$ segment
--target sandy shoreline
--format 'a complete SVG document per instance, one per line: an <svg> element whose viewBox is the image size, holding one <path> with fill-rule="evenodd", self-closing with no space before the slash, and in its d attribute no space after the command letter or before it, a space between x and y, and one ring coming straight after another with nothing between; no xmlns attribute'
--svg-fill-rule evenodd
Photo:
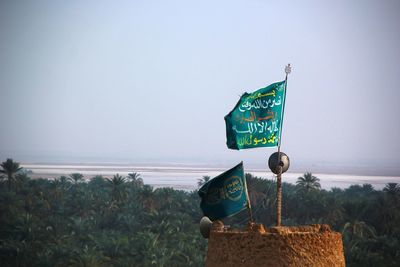
<svg viewBox="0 0 400 267"><path fill-rule="evenodd" d="M128 173L135 172L140 173L145 183L157 187L172 187L176 189L193 190L197 188L197 180L206 175L213 177L223 172L227 169L215 167L211 168L193 166L143 166L125 165L65 164L20 164L24 168L33 171L32 178L42 178L53 179L63 175L67 176L72 173L77 172L82 173L87 180L96 175L102 175L106 177L111 177L117 173L125 177ZM375 189L382 189L388 182L400 183L400 177L396 176L352 175L338 174L314 173L312 174L320 178L320 182L323 189L329 189L333 187L346 188L353 184L361 184L368 183L373 185ZM257 169L249 169L245 171L257 176L268 179L274 179L272 173L265 170ZM295 172L289 172L284 174L283 178L284 182L295 183L298 177L303 175L303 173Z"/></svg>

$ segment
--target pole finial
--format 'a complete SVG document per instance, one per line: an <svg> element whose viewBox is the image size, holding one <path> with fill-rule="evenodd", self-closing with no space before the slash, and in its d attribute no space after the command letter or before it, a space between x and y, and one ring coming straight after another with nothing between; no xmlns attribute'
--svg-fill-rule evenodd
<svg viewBox="0 0 400 267"><path fill-rule="evenodd" d="M290 74L291 72L291 64L290 63L286 66L285 67L285 71L286 75Z"/></svg>

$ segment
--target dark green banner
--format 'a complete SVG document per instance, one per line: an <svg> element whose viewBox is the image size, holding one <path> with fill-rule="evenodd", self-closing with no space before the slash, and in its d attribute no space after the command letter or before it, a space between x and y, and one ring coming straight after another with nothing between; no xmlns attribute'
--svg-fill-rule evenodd
<svg viewBox="0 0 400 267"><path fill-rule="evenodd" d="M285 100L285 81L275 83L251 93L244 93L235 107L229 114L225 116L227 140L227 144L228 148L236 150L260 147L272 147L278 145L280 136L282 112Z"/></svg>
<svg viewBox="0 0 400 267"><path fill-rule="evenodd" d="M201 202L200 206L205 216L209 217L212 221L233 215L241 211L247 207L247 190L246 181L244 176L243 163L240 164L212 179L205 184L199 189L198 193L201 198Z"/></svg>

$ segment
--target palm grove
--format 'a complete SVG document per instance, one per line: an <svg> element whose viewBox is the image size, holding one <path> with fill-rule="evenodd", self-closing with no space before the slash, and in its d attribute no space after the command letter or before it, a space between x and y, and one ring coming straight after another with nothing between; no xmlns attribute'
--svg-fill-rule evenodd
<svg viewBox="0 0 400 267"><path fill-rule="evenodd" d="M199 198L196 191L189 192L167 188L154 189L150 186L144 184L140 174L132 172L126 178L116 174L111 179L98 175L85 182L83 175L78 173L52 179L31 179L28 171L21 168L19 164L10 158L1 163L0 204L0 262L2 266L203 266L207 242L199 235L198 222L202 216L199 206ZM368 184L351 186L345 190L334 188L328 191L321 189L318 178L307 172L303 177L299 177L296 185L283 183L283 225L299 225L317 223L328 223L334 229L343 233L346 262L348 266L398 266L400 262L400 190L399 184L389 183L382 191L378 191ZM267 226L275 225L275 181L246 175L255 220ZM247 222L247 212L242 212L236 216L225 219L223 223L236 227L243 227ZM199 186L211 178L206 176L199 180Z"/></svg>

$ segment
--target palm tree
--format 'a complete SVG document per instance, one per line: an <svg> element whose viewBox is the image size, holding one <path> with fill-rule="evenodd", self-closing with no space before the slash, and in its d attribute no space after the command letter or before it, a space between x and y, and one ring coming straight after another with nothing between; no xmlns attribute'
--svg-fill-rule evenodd
<svg viewBox="0 0 400 267"><path fill-rule="evenodd" d="M115 174L112 179L107 178L108 183L111 188L111 196L113 201L119 202L123 200L126 196L126 191L124 186L126 179L118 174Z"/></svg>
<svg viewBox="0 0 400 267"><path fill-rule="evenodd" d="M93 248L88 248L90 247L86 246L80 251L76 251L72 258L70 260L70 266L80 266L91 267L100 266L98 267L106 266L110 266L109 261L110 263L111 259L103 254L103 253Z"/></svg>
<svg viewBox="0 0 400 267"><path fill-rule="evenodd" d="M71 186L69 179L70 180L67 176L60 176L58 180L59 180L60 184L60 186L64 191L68 190Z"/></svg>
<svg viewBox="0 0 400 267"><path fill-rule="evenodd" d="M399 184L395 183L388 183L383 190L385 193L385 203L382 208L383 215L382 220L387 222L383 224L385 227L385 232L389 233L393 233L400 221L400 214L398 211L400 208L400 188Z"/></svg>
<svg viewBox="0 0 400 267"><path fill-rule="evenodd" d="M249 173L246 173L245 175L247 186L248 191L250 199L250 201L253 206L257 206L259 203L263 204L263 203L266 198L266 192L271 190L271 184L267 185L267 184L266 180L264 180L258 177L256 177Z"/></svg>
<svg viewBox="0 0 400 267"><path fill-rule="evenodd" d="M343 220L345 215L345 211L339 198L338 198L331 195L321 200L324 204L324 209L326 210L326 214L323 219L324 221L334 227L340 225Z"/></svg>
<svg viewBox="0 0 400 267"><path fill-rule="evenodd" d="M383 190L386 193L390 196L394 198L400 196L400 188L399 184L395 183L388 183Z"/></svg>
<svg viewBox="0 0 400 267"><path fill-rule="evenodd" d="M50 185L53 191L54 200L57 201L60 197L62 194L62 187L60 179L57 178L51 181L50 180Z"/></svg>
<svg viewBox="0 0 400 267"><path fill-rule="evenodd" d="M203 176L202 178L198 179L198 183L197 183L199 188L209 181L211 178L210 176Z"/></svg>
<svg viewBox="0 0 400 267"><path fill-rule="evenodd" d="M141 187L143 187L144 184L140 174L136 172L131 172L133 173L129 173L127 178L132 182L134 186Z"/></svg>
<svg viewBox="0 0 400 267"><path fill-rule="evenodd" d="M359 245L367 240L375 240L377 237L374 227L370 226L363 221L353 220L351 222L347 222L343 227L342 233L343 241L345 249L345 257L348 258L359 250Z"/></svg>
<svg viewBox="0 0 400 267"><path fill-rule="evenodd" d="M91 186L97 189L100 189L104 187L107 182L107 180L101 175L96 175L90 179L89 184Z"/></svg>
<svg viewBox="0 0 400 267"><path fill-rule="evenodd" d="M177 206L179 206L179 203L173 203L174 201L174 195L176 191L172 188L166 187L162 188L159 188L154 191L155 195L155 199L158 200L158 207L161 208L171 209L171 208L173 204Z"/></svg>
<svg viewBox="0 0 400 267"><path fill-rule="evenodd" d="M70 175L69 180L75 184L73 185L76 185L80 183L81 181L82 183L84 179L83 178L84 176L80 173L73 173L71 174Z"/></svg>
<svg viewBox="0 0 400 267"><path fill-rule="evenodd" d="M319 190L321 187L320 182L319 184L320 179L314 176L313 176L311 172L306 172L302 177L298 177L298 178L296 183L298 187L306 192L309 192L313 190Z"/></svg>
<svg viewBox="0 0 400 267"><path fill-rule="evenodd" d="M149 185L145 185L141 190L139 193L138 198L139 196L139 200L144 208L147 210L151 211L155 210L155 205L153 188Z"/></svg>
<svg viewBox="0 0 400 267"><path fill-rule="evenodd" d="M8 185L9 190L11 190L11 187L12 183L15 179L15 174L19 171L23 169L21 168L19 163L13 161L12 159L8 158L7 160L1 163L2 170L0 170L0 173L3 173L7 175Z"/></svg>
<svg viewBox="0 0 400 267"><path fill-rule="evenodd" d="M348 239L351 241L355 239L356 238L376 238L376 235L374 227L367 224L363 221L353 220L353 221L345 223L343 227L342 233L343 237L346 241Z"/></svg>

